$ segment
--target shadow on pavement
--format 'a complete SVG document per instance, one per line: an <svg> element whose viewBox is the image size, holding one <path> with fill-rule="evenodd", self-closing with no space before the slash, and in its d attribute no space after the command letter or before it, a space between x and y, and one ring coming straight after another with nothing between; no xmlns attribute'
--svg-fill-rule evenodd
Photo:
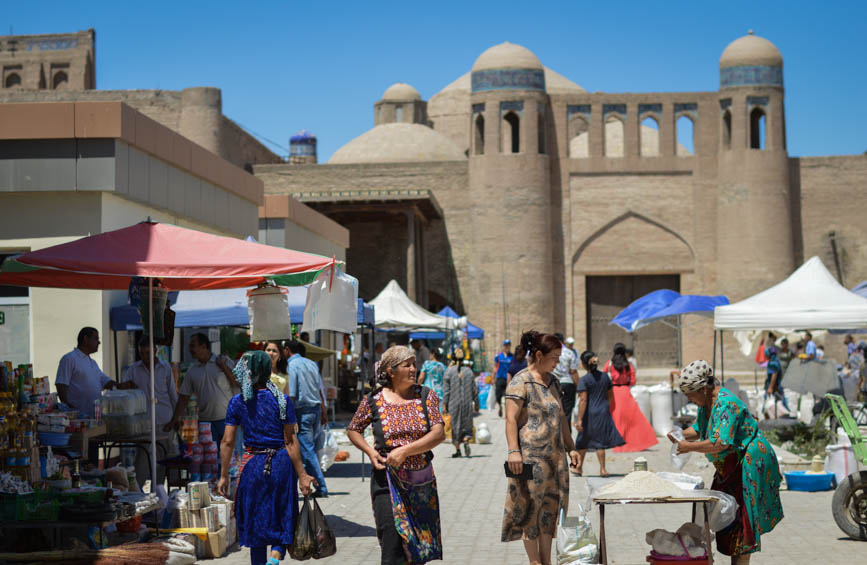
<svg viewBox="0 0 867 565"><path fill-rule="evenodd" d="M360 479L362 466L361 462L355 463L342 462L333 464L324 475L327 481L328 478L351 478L355 477ZM371 466L369 462L365 462L364 469L366 479L370 475Z"/></svg>
<svg viewBox="0 0 867 565"><path fill-rule="evenodd" d="M376 537L376 532L375 528L368 525L364 525L356 523L335 515L326 515L326 519L336 537ZM371 521L374 519L371 514Z"/></svg>

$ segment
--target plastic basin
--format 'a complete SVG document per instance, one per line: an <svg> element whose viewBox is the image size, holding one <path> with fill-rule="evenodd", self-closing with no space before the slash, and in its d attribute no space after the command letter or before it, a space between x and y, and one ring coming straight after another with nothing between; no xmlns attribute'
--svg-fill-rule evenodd
<svg viewBox="0 0 867 565"><path fill-rule="evenodd" d="M835 475L832 473L809 473L805 471L790 471L784 473L785 478L788 489L794 491L804 491L808 492L825 491L832 489L835 481Z"/></svg>

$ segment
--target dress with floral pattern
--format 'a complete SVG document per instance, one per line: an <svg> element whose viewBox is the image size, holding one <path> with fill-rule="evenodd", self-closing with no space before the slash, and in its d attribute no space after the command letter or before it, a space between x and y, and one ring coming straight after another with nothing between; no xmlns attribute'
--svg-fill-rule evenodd
<svg viewBox="0 0 867 565"><path fill-rule="evenodd" d="M397 403L390 403L386 401L381 390L374 395L374 400L377 404L387 448L394 448L409 444L421 438L429 432L425 420L421 398L417 398L407 402ZM371 424L372 418L368 397L365 396L356 411L347 429L363 434L365 429ZM427 405L428 415L431 427L444 422L439 407L439 397L432 393L427 396ZM408 456L401 469L419 470L425 468L428 462L424 454Z"/></svg>
<svg viewBox="0 0 867 565"><path fill-rule="evenodd" d="M716 468L713 489L729 493L736 498L740 506L738 516L733 524L717 534L718 547L725 555L739 555L761 551L760 536L772 530L784 517L779 491L781 480L778 463L774 450L758 428L758 423L741 400L725 388L721 388L708 418L708 409L701 406L694 429L703 441L709 439L727 447L722 452L705 455Z"/></svg>
<svg viewBox="0 0 867 565"><path fill-rule="evenodd" d="M429 360L424 363L421 370L425 375L425 380L422 384L428 387L436 393L441 403L443 399L443 379L446 368L440 361Z"/></svg>

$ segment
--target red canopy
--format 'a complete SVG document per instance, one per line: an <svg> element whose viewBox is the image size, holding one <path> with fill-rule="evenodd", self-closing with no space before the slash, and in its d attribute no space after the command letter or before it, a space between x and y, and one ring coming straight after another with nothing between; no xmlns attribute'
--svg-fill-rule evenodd
<svg viewBox="0 0 867 565"><path fill-rule="evenodd" d="M301 283L332 263L333 259L320 256L232 238L213 235L168 224L143 222L133 226L84 238L19 256L9 265L4 264L0 279L0 285L8 285L87 289L128 289L131 276L160 278L164 286L173 290L185 290L248 287L272 278L284 284Z"/></svg>

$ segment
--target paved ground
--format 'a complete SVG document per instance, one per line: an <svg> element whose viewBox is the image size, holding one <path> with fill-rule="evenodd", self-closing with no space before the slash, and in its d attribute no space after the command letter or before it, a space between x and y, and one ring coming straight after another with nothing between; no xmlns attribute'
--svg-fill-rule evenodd
<svg viewBox="0 0 867 565"><path fill-rule="evenodd" d="M506 485L502 465L506 451L502 419L484 414L475 421L487 421L495 436L491 445L474 445L471 459L451 459L451 445L437 447L434 463L440 492L445 564L527 563L521 542L501 543L499 539ZM786 518L775 530L763 538L763 551L752 559L752 564L845 564L866 562L867 543L848 540L837 527L831 515L831 492L809 493L783 491L782 496ZM336 556L319 562L325 565L379 564L379 554L369 497L369 481L361 482L359 453L352 446L342 447L351 453L349 461L335 464L326 475L331 496L320 503L337 535L338 551ZM690 518L689 505L632 505L607 507L606 528L608 535L609 564L643 564L650 549L644 539L646 531L658 528L674 530ZM648 459L651 470L671 470L668 461L669 443L665 442L642 454ZM205 562L214 565L239 565L249 563L249 551L236 545L224 558ZM585 479L573 477L570 490L570 509L574 515L578 504L586 499ZM635 454L609 455L611 473L629 473ZM700 475L708 482L713 470L694 455L683 471ZM593 475L598 469L594 456L589 454L584 473ZM592 509L592 521L598 534L598 508ZM728 559L716 553L717 563L728 563Z"/></svg>

